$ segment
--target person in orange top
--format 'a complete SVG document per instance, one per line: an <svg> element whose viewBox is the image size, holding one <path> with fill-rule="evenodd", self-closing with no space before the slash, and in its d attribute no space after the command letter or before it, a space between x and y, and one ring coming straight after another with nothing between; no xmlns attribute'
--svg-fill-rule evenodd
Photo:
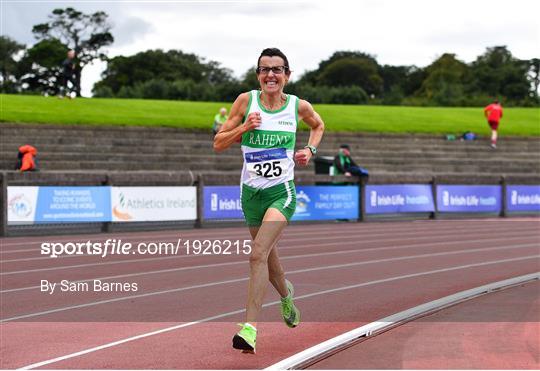
<svg viewBox="0 0 540 371"><path fill-rule="evenodd" d="M492 131L491 138L491 147L496 148L497 137L498 137L497 133L499 122L503 115L503 110L498 100L494 100L494 102L484 108L484 114L488 121L489 127L490 125Z"/></svg>
<svg viewBox="0 0 540 371"><path fill-rule="evenodd" d="M27 171L36 171L37 169L36 162L34 158L37 154L37 149L30 145L25 145L20 147L19 148L19 153L18 157L19 157L17 169L22 172Z"/></svg>

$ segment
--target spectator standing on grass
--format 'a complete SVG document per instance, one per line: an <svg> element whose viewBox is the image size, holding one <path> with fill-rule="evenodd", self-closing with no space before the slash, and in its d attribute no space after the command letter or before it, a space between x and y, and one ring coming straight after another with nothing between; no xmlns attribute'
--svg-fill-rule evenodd
<svg viewBox="0 0 540 371"><path fill-rule="evenodd" d="M219 111L219 113L215 115L214 119L213 128L213 135L215 136L219 131L222 125L227 121L228 117L226 108L222 107Z"/></svg>
<svg viewBox="0 0 540 371"><path fill-rule="evenodd" d="M59 98L63 98L64 95L69 98L71 98L71 91L77 91L77 78L76 74L75 51L70 49L67 53L67 57L62 63L62 68L61 85L59 91ZM72 89L68 90L68 82L71 83L71 88Z"/></svg>
<svg viewBox="0 0 540 371"><path fill-rule="evenodd" d="M350 146L346 144L342 144L339 149L339 153L335 156L333 165L336 170L336 175L344 174L346 176L350 176L354 175L357 176L368 176L368 171L363 168L358 166L354 161L351 156L350 150Z"/></svg>
<svg viewBox="0 0 540 371"><path fill-rule="evenodd" d="M492 103L484 108L484 114L488 121L488 123L491 129L491 147L495 149L497 141L498 136L497 132L500 120L503 116L503 110L498 100L494 100Z"/></svg>

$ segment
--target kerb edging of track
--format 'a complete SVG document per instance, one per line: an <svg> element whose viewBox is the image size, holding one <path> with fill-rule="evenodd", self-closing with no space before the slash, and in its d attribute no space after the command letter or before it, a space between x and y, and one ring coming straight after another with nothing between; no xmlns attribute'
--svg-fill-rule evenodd
<svg viewBox="0 0 540 371"><path fill-rule="evenodd" d="M540 279L540 272L536 272L528 275L519 276L470 289L453 294L394 314L355 329L321 343L307 349L270 366L265 370L276 370L303 369L332 354L358 341L378 334L405 323L426 315L491 292L531 281Z"/></svg>

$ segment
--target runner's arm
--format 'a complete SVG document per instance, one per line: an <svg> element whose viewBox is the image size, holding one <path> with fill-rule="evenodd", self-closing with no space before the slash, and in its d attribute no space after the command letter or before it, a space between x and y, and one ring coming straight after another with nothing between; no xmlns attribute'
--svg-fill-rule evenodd
<svg viewBox="0 0 540 371"><path fill-rule="evenodd" d="M308 145L313 146L317 148L321 142L325 127L324 123L319 114L315 111L310 103L304 100L300 100L298 111L299 120L303 120L311 128L308 143ZM307 165L312 155L311 150L305 148L296 152L295 159L299 165Z"/></svg>

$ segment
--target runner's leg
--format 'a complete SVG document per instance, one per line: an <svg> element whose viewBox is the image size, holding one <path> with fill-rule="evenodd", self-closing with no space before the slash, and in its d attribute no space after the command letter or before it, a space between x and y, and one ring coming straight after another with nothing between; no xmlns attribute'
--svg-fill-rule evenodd
<svg viewBox="0 0 540 371"><path fill-rule="evenodd" d="M246 322L253 324L256 323L257 317L262 307L262 303L264 298L269 277L269 268L268 261L271 250L280 236L287 223L285 216L278 210L274 208L269 208L266 212L261 226L252 244L252 250L250 258L250 279L248 289L248 294L246 314Z"/></svg>
<svg viewBox="0 0 540 371"><path fill-rule="evenodd" d="M283 269L279 260L279 255L276 247L281 237L281 234L276 240L272 248L268 257L268 265L269 279L271 283L281 297L286 297L288 294L287 285L286 287L285 277ZM257 234L259 230L259 227L249 227L253 242L256 238Z"/></svg>

